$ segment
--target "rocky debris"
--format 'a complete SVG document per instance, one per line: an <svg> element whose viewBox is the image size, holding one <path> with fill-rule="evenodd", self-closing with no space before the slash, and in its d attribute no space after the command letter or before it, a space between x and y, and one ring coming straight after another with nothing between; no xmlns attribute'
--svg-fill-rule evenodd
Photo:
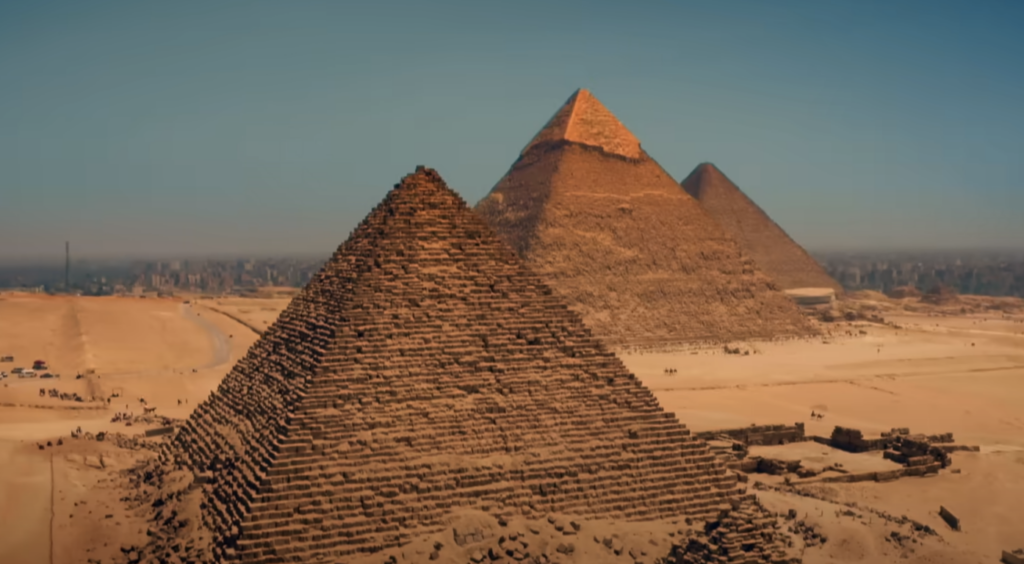
<svg viewBox="0 0 1024 564"><path fill-rule="evenodd" d="M808 488L785 485L786 486L775 486L759 482L755 482L752 489L780 492L817 500L846 507L844 510L837 510L836 514L854 518L860 521L864 520L864 513L868 513L893 525L906 526L915 532L923 535L940 537L939 533L929 526L906 516L897 516L884 511L861 505L855 502L839 503L823 495L815 493ZM791 510L788 518L793 519L797 518L796 512Z"/></svg>
<svg viewBox="0 0 1024 564"><path fill-rule="evenodd" d="M825 544L828 540L827 536L821 533L816 527L801 520L796 520L788 529L789 533L802 537L806 547L813 547L821 544Z"/></svg>
<svg viewBox="0 0 1024 564"><path fill-rule="evenodd" d="M902 533L896 530L893 530L885 537L885 541L901 548L909 547L910 545L919 543L918 538L912 535Z"/></svg>
<svg viewBox="0 0 1024 564"><path fill-rule="evenodd" d="M669 556L664 560L665 564L709 564L748 563L795 564L801 561L795 550L793 537L783 530L778 518L764 509L757 500L748 498L732 509L723 511L717 518L706 521L702 526L679 531L680 542L673 546ZM801 532L805 537L820 536L809 527L802 527Z"/></svg>
<svg viewBox="0 0 1024 564"><path fill-rule="evenodd" d="M495 236L433 170L420 167L392 190L236 365L155 458L140 465L124 478L136 491L125 500L147 516L151 527L150 543L138 550L143 559L181 553L190 541L197 561L267 563L283 561L351 560L403 546L408 539L447 532L450 514L471 511L502 517L550 514L651 521L684 515L708 517L743 495L736 475L720 465L704 443L693 437L583 324L575 314ZM472 526L460 527L446 541L473 549L490 541ZM579 541L575 518L550 523L566 548ZM509 536L513 556L545 557ZM493 548L508 557L508 548L498 542Z"/></svg>

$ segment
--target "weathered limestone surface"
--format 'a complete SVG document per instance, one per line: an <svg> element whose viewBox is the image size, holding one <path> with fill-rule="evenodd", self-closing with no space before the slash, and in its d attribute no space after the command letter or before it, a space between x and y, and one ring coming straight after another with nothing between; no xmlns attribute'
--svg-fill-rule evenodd
<svg viewBox="0 0 1024 564"><path fill-rule="evenodd" d="M633 135L588 92L577 92L525 148L510 170L475 208L506 243L572 307L599 338L614 346L673 344L700 341L721 341L806 335L815 332L797 307L722 228L640 146Z"/></svg>
<svg viewBox="0 0 1024 564"><path fill-rule="evenodd" d="M177 458L201 478L203 521L214 536L214 559L258 563L334 561L346 555L397 546L402 539L442 529L445 515L457 508L474 508L501 515L532 511L631 519L713 515L742 496L736 476L717 463L705 444L659 406L653 395L595 338L577 317L432 170L420 167L386 196L186 423L172 445Z"/></svg>
<svg viewBox="0 0 1024 564"><path fill-rule="evenodd" d="M830 288L842 294L842 286L828 275L818 262L811 256L713 164L703 163L688 175L681 183L686 192L699 201L701 205L753 258L755 262L785 290L808 288Z"/></svg>

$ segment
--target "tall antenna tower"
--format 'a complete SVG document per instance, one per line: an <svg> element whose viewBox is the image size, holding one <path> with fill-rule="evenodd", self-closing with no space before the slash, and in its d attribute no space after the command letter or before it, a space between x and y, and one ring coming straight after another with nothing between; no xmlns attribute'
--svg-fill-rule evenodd
<svg viewBox="0 0 1024 564"><path fill-rule="evenodd" d="M65 269L65 292L70 293L69 277L70 265L70 248L69 241L66 241L65 248L66 252Z"/></svg>

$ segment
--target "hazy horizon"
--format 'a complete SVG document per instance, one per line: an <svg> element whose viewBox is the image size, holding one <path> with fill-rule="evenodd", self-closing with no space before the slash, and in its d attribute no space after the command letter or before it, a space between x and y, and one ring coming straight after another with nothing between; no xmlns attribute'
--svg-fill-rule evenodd
<svg viewBox="0 0 1024 564"><path fill-rule="evenodd" d="M0 263L63 261L64 241L71 240L73 258L157 259L208 256L313 256L329 254L398 180L420 163L435 168L471 205L483 197L512 164L521 149L577 87L588 88L640 139L644 148L679 181L701 162L714 162L796 240L813 252L1013 251L1024 246L1024 136L1024 76L1012 70L1024 59L1024 3L994 1L973 7L961 2L840 3L731 1L542 3L529 0L512 5L449 0L430 4L394 1L354 7L326 2L281 3L260 0L244 3L37 2L0 4L0 221Z"/></svg>

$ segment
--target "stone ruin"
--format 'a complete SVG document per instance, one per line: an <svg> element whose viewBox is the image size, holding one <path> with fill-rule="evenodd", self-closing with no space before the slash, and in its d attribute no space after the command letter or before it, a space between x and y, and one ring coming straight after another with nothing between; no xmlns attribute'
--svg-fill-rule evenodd
<svg viewBox="0 0 1024 564"><path fill-rule="evenodd" d="M712 518L749 497L727 469L601 344L566 305L506 247L433 170L420 167L386 196L187 421L157 459L131 477L136 486L176 482L165 477L187 473L191 485L156 499L149 544L132 553L139 559L184 550L176 556L198 562L237 561L251 563L338 561L403 545L411 539L444 530L446 516L459 509L483 511L500 519L549 513L616 519ZM175 502L201 508L201 528L187 522L174 507ZM750 533L749 523L740 523L738 532Z"/></svg>
<svg viewBox="0 0 1024 564"><path fill-rule="evenodd" d="M928 436L920 434L910 434L909 429L895 429L889 433L883 433L883 438L889 439L884 455L885 458L912 468L922 467L922 472L926 472L925 468L932 469L940 469L947 468L952 462L950 453L960 451L979 452L979 446L955 444L952 433Z"/></svg>
<svg viewBox="0 0 1024 564"><path fill-rule="evenodd" d="M745 500L730 510L723 511L718 517L699 524L687 531L682 531L683 537L665 560L665 564L747 563L754 564L798 564L802 560L794 554L792 537L783 530L778 518L768 512L755 500ZM808 539L807 544L822 542L820 536L816 539Z"/></svg>
<svg viewBox="0 0 1024 564"><path fill-rule="evenodd" d="M1002 551L1001 562L1004 564L1024 564L1024 549L1016 549L1012 551Z"/></svg>
<svg viewBox="0 0 1024 564"><path fill-rule="evenodd" d="M807 440L804 423L798 422L793 425L776 424L772 425L753 425L741 428L706 431L695 433L697 437L706 440L724 439L736 441L748 446L771 445L780 445L795 442L802 442Z"/></svg>
<svg viewBox="0 0 1024 564"><path fill-rule="evenodd" d="M889 437L882 437L875 439L865 439L861 430L836 426L830 438L829 445L838 449L853 453L861 453L879 450L884 450L890 442Z"/></svg>

